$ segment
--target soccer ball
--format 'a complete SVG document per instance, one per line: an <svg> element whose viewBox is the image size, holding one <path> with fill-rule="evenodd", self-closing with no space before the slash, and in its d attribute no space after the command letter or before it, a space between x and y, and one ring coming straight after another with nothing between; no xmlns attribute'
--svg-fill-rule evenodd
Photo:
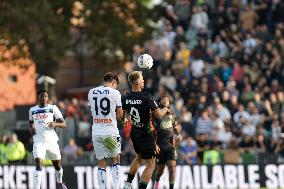
<svg viewBox="0 0 284 189"><path fill-rule="evenodd" d="M138 58L137 62L138 66L142 69L150 69L153 65L153 58L148 54L143 54Z"/></svg>

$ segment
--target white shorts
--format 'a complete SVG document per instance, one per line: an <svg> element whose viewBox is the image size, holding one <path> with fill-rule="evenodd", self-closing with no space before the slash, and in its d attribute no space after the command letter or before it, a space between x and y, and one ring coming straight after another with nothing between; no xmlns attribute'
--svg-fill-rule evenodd
<svg viewBox="0 0 284 189"><path fill-rule="evenodd" d="M94 135L92 136L93 144L94 148L96 157L98 160L103 160L101 159L115 157L121 153L121 140L120 136L113 136L117 142L117 144L116 148L112 151L105 146L104 140L108 137L110 137L107 135Z"/></svg>
<svg viewBox="0 0 284 189"><path fill-rule="evenodd" d="M34 159L37 158L39 158L43 160L45 159L45 157L51 160L61 160L61 157L59 145L56 143L39 142L35 142L33 145L33 155Z"/></svg>

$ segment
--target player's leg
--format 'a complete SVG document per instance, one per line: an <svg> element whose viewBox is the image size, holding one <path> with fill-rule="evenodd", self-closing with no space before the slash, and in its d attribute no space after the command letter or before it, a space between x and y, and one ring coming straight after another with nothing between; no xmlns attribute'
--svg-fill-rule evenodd
<svg viewBox="0 0 284 189"><path fill-rule="evenodd" d="M139 189L146 189L149 182L152 176L153 172L155 168L156 154L156 144L154 140L153 136L149 135L144 135L144 139L143 142L140 143L140 147L141 155L142 159L145 160L145 165L146 165L145 169L144 169L139 182Z"/></svg>
<svg viewBox="0 0 284 189"><path fill-rule="evenodd" d="M116 146L113 150L107 149L107 153L108 157L112 157L112 170L113 188L116 189L120 189L121 183L120 184L121 178L120 160L121 146L120 136L114 136L114 138L116 141Z"/></svg>
<svg viewBox="0 0 284 189"><path fill-rule="evenodd" d="M145 169L144 169L140 179L139 185L139 189L146 189L148 184L150 180L152 175L155 168L155 157L150 158L152 159L145 159L145 165L146 165Z"/></svg>
<svg viewBox="0 0 284 189"><path fill-rule="evenodd" d="M41 184L42 180L42 171L43 163L43 159L39 158L35 158L36 168L34 172L34 189L40 189Z"/></svg>
<svg viewBox="0 0 284 189"><path fill-rule="evenodd" d="M117 157L112 158L112 171L113 187L115 189L120 189L120 188L121 182L120 184L121 179L121 175L120 162L120 155L115 156Z"/></svg>
<svg viewBox="0 0 284 189"><path fill-rule="evenodd" d="M52 162L53 165L55 169L56 182L59 188L62 189L67 189L66 185L63 182L63 170L61 161L61 157L59 145L56 143L48 143L47 146L47 151L46 149L47 156Z"/></svg>
<svg viewBox="0 0 284 189"><path fill-rule="evenodd" d="M34 182L34 189L40 189L41 184L42 180L42 174L43 160L45 156L46 152L46 149L43 143L34 143L33 146L33 156L35 160L36 166L36 170L35 168L33 176Z"/></svg>
<svg viewBox="0 0 284 189"><path fill-rule="evenodd" d="M105 158L107 157L106 148L104 142L104 137L95 135L93 137L93 144L96 156L96 157L98 160L98 165L97 176L99 187L99 189L105 189L106 187L106 171L107 163Z"/></svg>
<svg viewBox="0 0 284 189"><path fill-rule="evenodd" d="M172 189L174 188L175 177L176 167L176 160L169 160L167 163L168 168L169 172L169 188Z"/></svg>
<svg viewBox="0 0 284 189"><path fill-rule="evenodd" d="M67 187L63 182L63 169L61 164L61 160L59 159L57 160L52 160L53 165L55 169L56 181L60 188L61 189L67 189Z"/></svg>
<svg viewBox="0 0 284 189"><path fill-rule="evenodd" d="M155 178L154 189L158 189L159 187L159 182L160 178L162 175L164 171L165 165L166 164L156 164L156 171Z"/></svg>
<svg viewBox="0 0 284 189"><path fill-rule="evenodd" d="M101 159L100 158L99 160L97 155L98 163L97 178L98 179L99 189L105 189L106 187L105 182L106 184L106 171L107 163L105 158Z"/></svg>
<svg viewBox="0 0 284 189"><path fill-rule="evenodd" d="M134 178L136 173L137 173L138 169L142 163L143 161L143 160L140 154L137 154L135 158L132 162L130 166L130 167L126 183L125 184L124 189L126 189L131 188L131 184Z"/></svg>
<svg viewBox="0 0 284 189"><path fill-rule="evenodd" d="M175 176L176 168L176 164L177 154L175 148L173 147L174 148L170 149L167 155L167 164L169 172L169 188L172 189L174 188Z"/></svg>
<svg viewBox="0 0 284 189"><path fill-rule="evenodd" d="M156 161L155 176L154 189L158 189L159 187L159 182L160 178L162 175L163 174L166 162L165 153L165 149L164 151L161 147L159 154L158 153Z"/></svg>
<svg viewBox="0 0 284 189"><path fill-rule="evenodd" d="M141 141L140 141L142 137L141 138L140 134L136 135L132 135L135 133L132 133L131 139L133 146L135 153L136 151L136 156L132 162L130 166L129 173L128 171L127 181L125 182L124 189L129 189L131 188L131 184L134 178L136 173L137 173L138 169L142 163L143 161L142 157L141 156Z"/></svg>

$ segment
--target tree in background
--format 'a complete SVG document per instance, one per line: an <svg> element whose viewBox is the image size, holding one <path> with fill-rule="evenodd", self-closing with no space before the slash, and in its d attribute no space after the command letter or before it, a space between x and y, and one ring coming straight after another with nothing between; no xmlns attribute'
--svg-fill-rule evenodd
<svg viewBox="0 0 284 189"><path fill-rule="evenodd" d="M80 44L87 44L89 54L97 60L103 60L107 57L113 56L117 56L123 59L129 58L133 44L138 43L142 43L151 36L152 29L149 25L149 18L153 19L153 10L146 7L150 0L143 0L139 1L133 0L114 0L110 1L96 0L85 0L81 1L65 0L47 1L49 0L25 0L20 2L15 0L0 0L0 39L8 41L8 45L12 46L19 43L20 40L25 40L30 51L31 56L37 65L37 72L44 75L55 76L58 63L65 54L67 49L71 50L83 48ZM79 37L76 38L76 30L79 30ZM118 59L111 59L114 62Z"/></svg>
<svg viewBox="0 0 284 189"><path fill-rule="evenodd" d="M37 73L54 76L58 62L63 55L68 45L69 37L68 32L70 25L69 18L71 15L71 0L50 1L46 0L35 0L21 1L21 2L14 0L0 0L0 37L5 40L8 40L8 44L11 45L17 44L20 40L24 39L26 41L30 51L32 59L37 63Z"/></svg>

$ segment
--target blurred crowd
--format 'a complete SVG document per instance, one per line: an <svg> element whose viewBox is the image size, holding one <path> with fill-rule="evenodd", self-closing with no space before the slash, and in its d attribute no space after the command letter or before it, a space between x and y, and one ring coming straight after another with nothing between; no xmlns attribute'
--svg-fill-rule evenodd
<svg viewBox="0 0 284 189"><path fill-rule="evenodd" d="M194 163L198 162L209 163L228 162L226 163L255 162L265 157L272 161L282 161L284 157L284 137L282 133L284 129L284 95L283 91L284 69L284 1L276 0L243 0L239 1L229 0L177 0L172 4L166 4L160 19L156 25L157 29L151 40L147 41L142 45L137 44L133 48L132 62L125 63L125 72L120 74L121 81L125 81L120 86L122 91L127 90L126 75L132 70L137 68L136 61L140 54L147 53L154 57L154 67L148 71L143 70L146 90L156 98L162 95L170 95L173 103L172 108L177 115L184 135L184 140L179 147L183 163Z"/></svg>
<svg viewBox="0 0 284 189"><path fill-rule="evenodd" d="M127 74L134 70L139 69L136 64L137 58L143 53L149 53L154 58L154 67L150 70L142 70L145 78L145 89L157 99L163 95L169 95L172 101L172 109L178 117L179 125L183 133L183 141L177 146L178 152L178 164L189 164L202 163L206 164L225 163L251 163L269 161L284 162L284 89L284 1L278 0L177 0L170 4L165 4L159 21L155 24L156 30L152 39L147 41L143 44L136 44L133 48L132 61L124 64L124 71L119 74L120 83L119 88L122 94L130 89L127 80ZM67 131L59 131L60 141L65 161L75 162L87 152L92 152L91 133L91 117L86 100L74 99L53 100L53 103L58 105L64 116L68 125ZM127 164L132 160L134 153L129 137L129 127L120 127L121 134L124 138L123 143L122 162Z"/></svg>

